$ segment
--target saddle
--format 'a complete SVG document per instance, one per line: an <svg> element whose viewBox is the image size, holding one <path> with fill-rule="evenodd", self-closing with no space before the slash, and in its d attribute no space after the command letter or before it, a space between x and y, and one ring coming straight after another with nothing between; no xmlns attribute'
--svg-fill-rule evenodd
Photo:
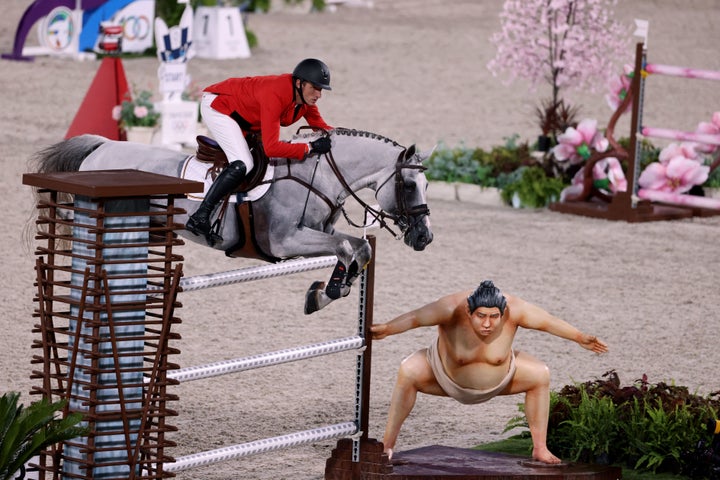
<svg viewBox="0 0 720 480"><path fill-rule="evenodd" d="M254 161L254 168L249 172L236 190L236 192L246 192L253 189L261 183L266 173L269 164L269 160L264 151L260 136L256 134L251 133L246 136L247 143ZM221 171L228 166L229 162L225 153L217 142L209 137L202 135L196 137L198 145L195 157L198 161L209 164L208 170L208 174L214 180Z"/></svg>
<svg viewBox="0 0 720 480"><path fill-rule="evenodd" d="M237 205L238 225L238 241L225 251L226 256L259 259L273 264L281 260L266 253L256 243L252 207L251 202L242 202ZM250 133L246 138L254 161L254 166L236 190L238 192L247 192L260 184L265 176L269 163L269 158L265 155L259 135ZM208 173L214 180L221 171L228 166L229 162L227 156L216 141L206 136L200 135L197 139L198 146L196 154L196 159L201 162L209 164ZM226 201L221 208L221 215L224 216L224 209L228 207Z"/></svg>

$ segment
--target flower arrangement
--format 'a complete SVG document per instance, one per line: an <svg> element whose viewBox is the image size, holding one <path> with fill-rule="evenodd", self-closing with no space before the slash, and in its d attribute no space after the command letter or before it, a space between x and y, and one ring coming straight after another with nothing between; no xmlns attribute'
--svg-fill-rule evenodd
<svg viewBox="0 0 720 480"><path fill-rule="evenodd" d="M146 90L142 90L132 95L128 93L120 105L116 105L112 110L112 118L119 122L120 127L126 130L130 127L140 126L145 127L156 127L159 121L160 113L155 108L154 104L151 99L152 93Z"/></svg>

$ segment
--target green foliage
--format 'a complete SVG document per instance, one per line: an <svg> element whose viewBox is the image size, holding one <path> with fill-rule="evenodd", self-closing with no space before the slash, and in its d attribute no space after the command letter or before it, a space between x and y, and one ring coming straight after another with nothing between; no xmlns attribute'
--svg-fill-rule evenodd
<svg viewBox="0 0 720 480"><path fill-rule="evenodd" d="M572 445L570 458L574 461L592 461L606 464L611 452L611 448L615 443L619 433L617 412L611 398L599 396L590 396L585 388L581 388L579 404L569 406L569 417L560 423L560 429L565 445Z"/></svg>
<svg viewBox="0 0 720 480"><path fill-rule="evenodd" d="M475 449L483 451L502 453L530 457L532 450L532 442L530 434L527 431L522 433L497 442L492 442L475 447Z"/></svg>
<svg viewBox="0 0 720 480"><path fill-rule="evenodd" d="M462 145L453 149L447 148L444 144L440 144L431 157L428 162L428 169L426 173L428 180L436 180L450 182L457 182L475 184L483 186L495 186L495 179L492 175L492 166L481 163L479 150L468 148Z"/></svg>
<svg viewBox="0 0 720 480"><path fill-rule="evenodd" d="M688 451L696 444L700 437L700 432L695 431L696 420L692 415L689 408L677 405L672 411L659 400L655 404L635 398L628 424L623 426L622 431L627 435L628 443L625 452L626 458L630 461L637 457L634 468L642 468L653 471L663 465L673 470L678 470L683 454Z"/></svg>
<svg viewBox="0 0 720 480"><path fill-rule="evenodd" d="M556 177L548 177L543 168L536 166L532 166L526 167L524 166L519 168L507 176L502 178L503 185L501 195L504 202L508 204L519 201L521 206L532 208L541 208L547 206L550 202L558 200L561 192L565 185L561 179Z"/></svg>
<svg viewBox="0 0 720 480"><path fill-rule="evenodd" d="M135 91L132 95L128 94L121 104L119 110L118 115L119 125L124 129L135 126L149 127L153 127L158 124L160 117L160 112L155 110L155 106L152 100L152 93L146 89L139 91Z"/></svg>
<svg viewBox="0 0 720 480"><path fill-rule="evenodd" d="M716 418L720 404L720 391L706 397L690 394L687 388L662 383L650 384L645 376L630 386L621 387L619 379L613 370L605 374L603 380L590 381L583 384L567 385L558 392L551 392L551 403L547 441L549 449L557 455L576 461L625 464L632 468L654 472L661 471L684 472L695 463L690 454L700 440L707 441L709 434L706 428L707 420ZM515 427L525 425L516 417L507 424Z"/></svg>
<svg viewBox="0 0 720 480"><path fill-rule="evenodd" d="M505 139L505 145L493 147L489 152L479 148L472 149L461 145L455 148L449 148L445 144L440 143L427 163L428 169L425 176L430 180L476 184L485 187L493 187L498 186L498 177L513 171L519 167L532 161L527 143L518 144L517 140L520 136L515 135Z"/></svg>
<svg viewBox="0 0 720 480"><path fill-rule="evenodd" d="M528 431L502 440L476 446L477 450L502 453L513 455L525 456L529 456L532 449L532 442ZM628 468L622 468L621 478L624 480L678 480L687 477L680 477L676 474L664 473L652 473L645 471L639 471ZM697 478L692 476L690 478Z"/></svg>
<svg viewBox="0 0 720 480"><path fill-rule="evenodd" d="M703 186L711 188L720 188L720 168L716 168L710 172L709 176L707 180L703 185Z"/></svg>
<svg viewBox="0 0 720 480"><path fill-rule="evenodd" d="M658 161L661 148L654 146L651 142L646 139L642 139L640 143L639 158L640 158L639 171L643 171L649 164ZM618 144L624 148L628 153L633 154L630 150L630 138L624 137L618 140ZM629 176L627 162L623 160L622 165L624 170Z"/></svg>
<svg viewBox="0 0 720 480"><path fill-rule="evenodd" d="M81 421L81 414L72 414L62 419L56 419L54 414L64 407L64 402L50 403L46 398L34 403L25 409L22 404L18 406L19 393L9 392L0 397L0 480L9 480L13 478L14 474L22 469L25 463L42 450L55 443L87 434L87 429L75 426Z"/></svg>

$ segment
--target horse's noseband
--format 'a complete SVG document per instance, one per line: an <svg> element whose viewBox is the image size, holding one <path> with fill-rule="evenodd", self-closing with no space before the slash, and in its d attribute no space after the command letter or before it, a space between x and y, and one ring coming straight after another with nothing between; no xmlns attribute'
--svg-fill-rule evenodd
<svg viewBox="0 0 720 480"><path fill-rule="evenodd" d="M408 207L405 195L405 182L402 173L403 169L415 169L423 172L428 168L419 164L414 164L398 162L395 167L395 192L398 212L396 216L388 215L398 226L401 230L403 234L421 220L422 216L429 215L429 209L426 203Z"/></svg>

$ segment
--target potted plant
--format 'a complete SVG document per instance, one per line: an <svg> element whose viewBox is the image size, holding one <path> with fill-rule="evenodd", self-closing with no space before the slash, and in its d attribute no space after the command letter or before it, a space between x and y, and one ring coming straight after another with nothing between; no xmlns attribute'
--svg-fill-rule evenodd
<svg viewBox="0 0 720 480"><path fill-rule="evenodd" d="M128 93L120 105L113 107L112 114L112 118L119 122L119 126L124 130L128 141L134 141L142 143L152 143L152 139L159 122L160 114L155 108L152 98L152 93L147 90L141 90L131 95Z"/></svg>
<svg viewBox="0 0 720 480"><path fill-rule="evenodd" d="M55 418L56 413L64 407L64 401L53 403L45 399L33 403L26 409L21 403L18 407L19 392L9 392L0 397L0 480L9 480L15 478L24 478L25 464L34 456L53 444L87 434L87 428L77 426L83 417L78 413L73 413L61 419ZM20 477L15 477L16 472L20 472Z"/></svg>

